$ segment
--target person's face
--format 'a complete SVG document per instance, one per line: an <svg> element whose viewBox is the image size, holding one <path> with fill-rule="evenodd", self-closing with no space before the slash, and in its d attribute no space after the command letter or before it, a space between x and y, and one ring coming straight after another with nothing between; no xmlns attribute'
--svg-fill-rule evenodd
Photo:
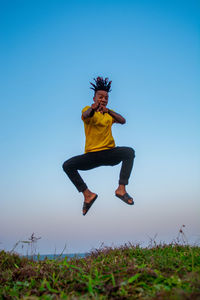
<svg viewBox="0 0 200 300"><path fill-rule="evenodd" d="M108 92L107 92L103 90L99 90L99 92L98 90L93 98L94 102L101 102L99 103L103 106L106 106L108 102Z"/></svg>

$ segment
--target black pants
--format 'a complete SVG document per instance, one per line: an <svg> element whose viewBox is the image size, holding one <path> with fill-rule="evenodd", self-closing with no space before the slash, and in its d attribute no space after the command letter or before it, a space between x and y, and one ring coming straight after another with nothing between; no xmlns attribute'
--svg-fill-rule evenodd
<svg viewBox="0 0 200 300"><path fill-rule="evenodd" d="M87 186L81 177L77 170L89 170L101 166L113 166L119 164L122 160L122 164L119 179L119 184L127 185L131 172L133 166L133 162L135 157L135 152L132 148L128 147L116 147L111 149L94 152L90 152L80 155L73 157L63 163L63 169L70 179L74 185L75 185L79 192L83 192L87 187Z"/></svg>

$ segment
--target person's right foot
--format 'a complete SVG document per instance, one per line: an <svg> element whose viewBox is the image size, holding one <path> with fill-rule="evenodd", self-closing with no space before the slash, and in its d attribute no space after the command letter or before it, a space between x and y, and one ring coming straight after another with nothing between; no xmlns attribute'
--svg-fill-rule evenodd
<svg viewBox="0 0 200 300"><path fill-rule="evenodd" d="M84 202L89 203L95 198L96 194L92 192L88 189L83 192L84 196Z"/></svg>
<svg viewBox="0 0 200 300"><path fill-rule="evenodd" d="M91 207L98 196L97 194L90 192L92 191L87 190L84 194L83 212L83 215L87 215L86 214L90 208Z"/></svg>
<svg viewBox="0 0 200 300"><path fill-rule="evenodd" d="M84 202L83 205L83 215L87 215L86 214L97 198L98 196L96 193L96 196L88 203Z"/></svg>

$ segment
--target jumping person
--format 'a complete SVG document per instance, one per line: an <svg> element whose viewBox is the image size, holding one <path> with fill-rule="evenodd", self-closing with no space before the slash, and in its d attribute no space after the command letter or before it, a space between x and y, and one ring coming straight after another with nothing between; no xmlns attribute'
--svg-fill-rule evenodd
<svg viewBox="0 0 200 300"><path fill-rule="evenodd" d="M90 106L83 108L81 117L84 123L85 134L86 138L85 147L85 153L71 158L63 163L63 169L79 192L82 192L84 197L83 210L83 215L87 215L86 214L96 199L98 195L90 191L78 172L78 170L89 170L101 166L113 166L122 162L119 178L119 185L115 191L115 195L126 203L130 205L134 204L133 198L126 192L125 185L127 185L132 169L135 156L135 151L129 147L119 147L115 146L115 142L112 135L111 128L113 123L125 124L126 120L119 114L107 108L108 100L108 94L111 90L111 81L108 81L108 78L97 77L95 80L95 84L91 83L94 94L93 101L95 102Z"/></svg>

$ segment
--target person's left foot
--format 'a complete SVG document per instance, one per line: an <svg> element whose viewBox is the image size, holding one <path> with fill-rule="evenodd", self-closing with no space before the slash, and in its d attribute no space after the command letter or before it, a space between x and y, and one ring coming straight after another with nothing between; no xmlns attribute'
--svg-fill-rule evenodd
<svg viewBox="0 0 200 300"><path fill-rule="evenodd" d="M117 194L118 193L114 194L117 195L115 196L119 198L126 203L130 205L133 205L134 203L133 199L127 192L123 195Z"/></svg>
<svg viewBox="0 0 200 300"><path fill-rule="evenodd" d="M134 203L133 198L126 192L125 187L121 186L115 191L115 195L122 200L128 204L133 205Z"/></svg>

